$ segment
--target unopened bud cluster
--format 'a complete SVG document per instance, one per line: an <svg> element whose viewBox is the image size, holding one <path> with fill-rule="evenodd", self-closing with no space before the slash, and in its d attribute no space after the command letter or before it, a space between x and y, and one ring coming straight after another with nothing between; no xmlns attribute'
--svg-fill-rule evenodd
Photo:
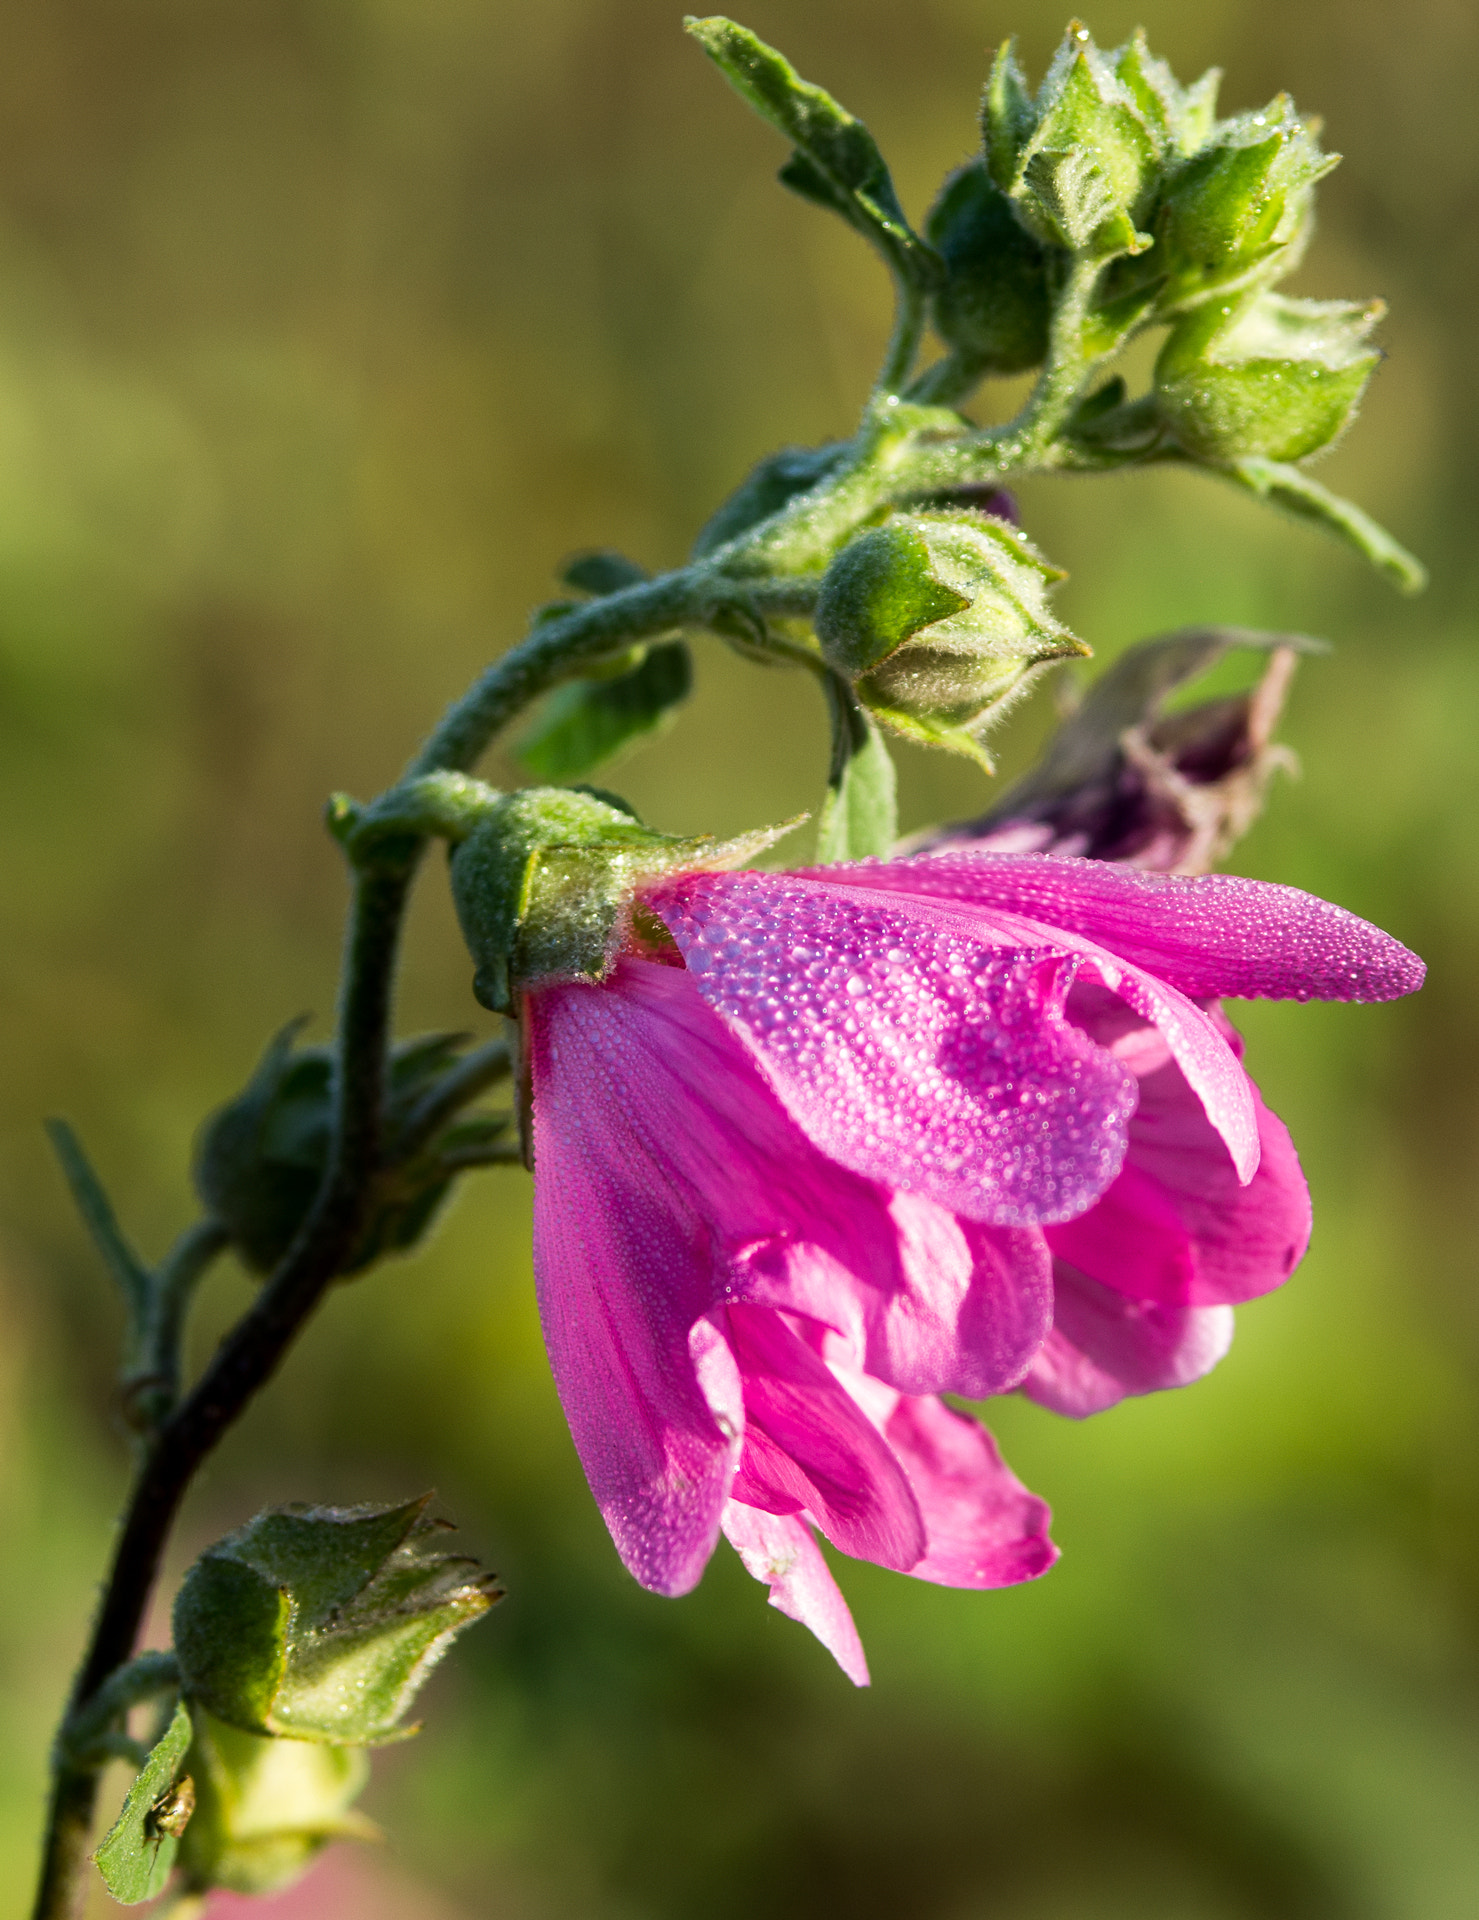
<svg viewBox="0 0 1479 1920"><path fill-rule="evenodd" d="M933 305L936 328L961 360L978 372L1008 374L1040 364L1048 357L1053 312L1076 261L1101 269L1083 323L1082 342L1106 352L1146 324L1171 325L1152 389L1156 435L1195 459L1223 465L1250 456L1297 461L1331 443L1348 422L1379 356L1366 342L1381 306L1288 300L1269 291L1298 264L1312 227L1315 185L1339 160L1320 150L1315 130L1282 94L1261 111L1216 119L1217 70L1184 88L1138 35L1120 49L1104 50L1075 22L1035 96L1029 90L1010 41L997 56L982 107L982 155L951 176L931 215L928 234L947 270ZM1117 422L1098 422L1091 431L1103 444Z"/></svg>

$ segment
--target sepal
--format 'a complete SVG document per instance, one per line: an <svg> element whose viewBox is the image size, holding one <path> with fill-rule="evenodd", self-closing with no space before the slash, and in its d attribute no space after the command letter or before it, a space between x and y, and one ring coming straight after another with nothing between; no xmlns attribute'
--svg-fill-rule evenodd
<svg viewBox="0 0 1479 1920"><path fill-rule="evenodd" d="M1041 663L1089 651L1049 613L1045 592L1060 575L1013 524L968 510L899 514L858 536L831 562L818 598L815 623L824 658L851 683L859 700L884 724L905 735L985 760L978 735L993 712Z"/></svg>
<svg viewBox="0 0 1479 1920"><path fill-rule="evenodd" d="M185 1888L194 1893L217 1889L251 1895L277 1892L294 1882L330 1841L341 1838L378 1840L379 1828L351 1805L369 1778L368 1757L359 1749L252 1734L226 1723L197 1707L195 1737L186 1760L195 1789L195 1810L180 1844L179 1863Z"/></svg>
<svg viewBox="0 0 1479 1920"><path fill-rule="evenodd" d="M1029 102L1011 44L1002 49L988 85L983 112L984 145L993 179L1012 202L1023 224L1043 242L1097 259L1144 252L1153 238L1139 227L1151 210L1159 178L1161 143L1143 115L1135 94L1081 24L1072 22L1035 99Z"/></svg>
<svg viewBox="0 0 1479 1920"><path fill-rule="evenodd" d="M463 932L475 963L474 992L484 1006L512 1016L520 993L558 981L598 982L609 972L626 937L633 889L644 879L690 867L719 868L743 865L798 823L759 831L722 844L710 837L680 838L654 833L609 796L571 789L531 788L506 797L452 854L452 890Z"/></svg>
<svg viewBox="0 0 1479 1920"><path fill-rule="evenodd" d="M247 1732L340 1745L367 1745L394 1738L417 1690L457 1633L487 1610L500 1595L496 1583L469 1559L434 1551L431 1542L445 1530L424 1516L430 1495L397 1507L270 1509L205 1552L186 1575L174 1607L174 1644L185 1694L220 1719Z"/></svg>
<svg viewBox="0 0 1479 1920"><path fill-rule="evenodd" d="M1310 230L1315 185L1338 164L1339 156L1322 153L1310 127L1298 117L1287 97L1281 96L1266 109L1221 123L1211 140L1188 158L1167 183L1156 220L1157 260L1166 277L1159 310L1168 316L1251 283L1266 285L1290 272L1297 263Z"/></svg>
<svg viewBox="0 0 1479 1920"><path fill-rule="evenodd" d="M1383 303L1296 300L1266 291L1230 306L1219 303L1201 307L1173 328L1156 362L1155 383L1158 409L1178 444L1195 458L1217 462L1234 461L1251 455L1285 463L1301 460L1331 444L1346 427L1381 356L1367 341L1384 312Z"/></svg>
<svg viewBox="0 0 1479 1920"><path fill-rule="evenodd" d="M179 1702L159 1739L148 1753L127 1794L120 1814L92 1857L110 1894L120 1905L140 1904L162 1892L171 1874L180 1843L196 1808L197 1789L185 1758L192 1741L192 1715L184 1703Z"/></svg>

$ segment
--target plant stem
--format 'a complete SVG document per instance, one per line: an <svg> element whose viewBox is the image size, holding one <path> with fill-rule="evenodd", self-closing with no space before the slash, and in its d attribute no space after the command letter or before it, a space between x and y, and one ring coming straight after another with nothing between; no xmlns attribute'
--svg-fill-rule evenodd
<svg viewBox="0 0 1479 1920"><path fill-rule="evenodd" d="M379 1162L393 980L404 909L420 845L390 864L358 875L350 919L339 1014L333 1140L329 1166L313 1213L256 1303L229 1334L195 1387L161 1427L142 1464L126 1510L88 1651L75 1683L67 1718L77 1716L132 1652L173 1518L198 1467L270 1375L352 1250L363 1227ZM34 1920L68 1920L79 1909L97 1789L96 1771L69 1763L59 1748Z"/></svg>

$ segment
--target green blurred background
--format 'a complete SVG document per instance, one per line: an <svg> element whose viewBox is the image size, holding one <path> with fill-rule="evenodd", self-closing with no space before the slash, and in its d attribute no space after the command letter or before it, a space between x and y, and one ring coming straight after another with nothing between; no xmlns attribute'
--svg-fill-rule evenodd
<svg viewBox="0 0 1479 1920"><path fill-rule="evenodd" d="M1445 1920L1479 1911L1479 1329L1472 1244L1479 1040L1470 981L1479 926L1470 313L1479 290L1473 89L1479 18L1467 1L1233 0L1112 4L1089 21L1105 44L1140 22L1185 78L1220 62L1228 111L1288 88L1344 152L1298 293L1390 298L1386 364L1354 434L1322 470L1431 561L1429 595L1404 603L1342 550L1193 476L1038 482L1023 490L1029 528L1072 574L1059 605L1105 659L1137 636L1204 618L1304 628L1338 643L1300 676L1285 732L1305 762L1237 856L1242 869L1323 892L1394 930L1432 963L1425 994L1397 1008L1244 1008L1254 1070L1299 1140L1316 1199L1315 1247L1287 1292L1242 1311L1234 1352L1210 1382L1072 1427L1013 1399L990 1410L1009 1460L1055 1506L1064 1562L1039 1586L969 1596L842 1564L876 1680L858 1695L721 1549L700 1591L680 1604L645 1595L623 1575L587 1495L547 1376L531 1302L525 1177L498 1173L467 1189L430 1251L343 1289L212 1465L187 1509L173 1566L267 1500L399 1498L432 1484L510 1592L436 1679L421 1740L381 1756L368 1804L393 1835L386 1852L327 1868L300 1913L603 1920L884 1913L933 1920ZM0 1023L0 1670L0 1911L24 1911L46 1746L125 1480L109 1385L118 1316L41 1143L44 1113L76 1122L149 1253L188 1218L191 1134L287 1016L330 1011L344 882L317 815L330 789L377 790L463 682L514 639L562 553L604 543L665 566L760 453L849 431L887 329L887 290L859 241L772 184L783 151L651 0L0 0ZM969 146L988 44L1015 28L1036 75L1064 23L1042 0L756 0L745 17L872 124L915 213ZM824 733L813 688L703 650L700 693L679 729L611 777L661 827L731 830L816 804ZM437 873L417 900L403 1025L484 1027ZM903 769L908 826L985 804L971 768L913 754ZM223 1273L201 1310L200 1353L249 1295L244 1278ZM1007 735L1007 769L1027 759L1052 717L1041 696Z"/></svg>

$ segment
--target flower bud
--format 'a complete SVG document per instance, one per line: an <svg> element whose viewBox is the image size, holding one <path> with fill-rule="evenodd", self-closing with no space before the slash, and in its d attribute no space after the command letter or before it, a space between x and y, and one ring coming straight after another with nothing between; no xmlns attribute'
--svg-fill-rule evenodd
<svg viewBox="0 0 1479 1920"><path fill-rule="evenodd" d="M472 1560L431 1550L444 1529L424 1516L429 1495L397 1507L271 1509L208 1549L188 1572L174 1604L174 1644L186 1698L243 1731L338 1745L370 1745L393 1735L425 1677L458 1632L494 1604L501 1590Z"/></svg>
<svg viewBox="0 0 1479 1920"><path fill-rule="evenodd" d="M284 1256L315 1202L327 1164L332 1120L333 1053L327 1047L294 1048L301 1022L294 1021L272 1040L246 1089L207 1121L198 1143L194 1175L197 1191L213 1215L226 1227L244 1263L258 1273L269 1273ZM508 1124L506 1116L478 1113L455 1115L411 1151L397 1152L402 1129L461 1062L467 1036L434 1033L400 1043L392 1052L387 1075L386 1166L366 1228L340 1273L354 1274L390 1253L409 1251L429 1229L453 1182L442 1152L488 1145Z"/></svg>
<svg viewBox="0 0 1479 1920"><path fill-rule="evenodd" d="M976 159L951 174L929 216L926 234L943 259L947 277L934 296L933 317L938 334L963 358L990 374L1011 374L1042 364L1047 352L1050 308L1044 247L1018 221L1011 202L990 177L984 162Z"/></svg>
<svg viewBox="0 0 1479 1920"><path fill-rule="evenodd" d="M1063 574L1046 562L1022 533L1006 522L968 511L900 514L858 536L834 559L821 585L815 623L824 658L850 679L860 699L885 723L901 732L982 758L975 734L987 716L1038 663L1089 651L1047 611L1046 587Z"/></svg>
<svg viewBox="0 0 1479 1920"><path fill-rule="evenodd" d="M983 133L987 163L993 180L1012 202L1024 226L1045 243L1104 258L1146 250L1152 239L1136 225L1151 211L1158 179L1162 145L1143 116L1135 95L1081 23L1072 23L1035 99L1029 96L1011 41L1001 49L990 77L983 106Z"/></svg>
<svg viewBox="0 0 1479 1920"><path fill-rule="evenodd" d="M1350 420L1380 356L1365 340L1384 312L1384 305L1295 300L1264 292L1237 304L1214 303L1197 309L1173 328L1156 362L1155 383L1157 410L1185 452L1216 463L1257 455L1283 463L1299 461L1334 441Z"/></svg>
<svg viewBox="0 0 1479 1920"><path fill-rule="evenodd" d="M264 1737L232 1727L197 1707L194 1743L186 1760L196 1791L196 1806L178 1851L183 1887L192 1893L216 1889L245 1894L268 1894L289 1887L331 1841L343 1838L376 1840L380 1829L351 1805L368 1780L369 1762L362 1751L301 1740Z"/></svg>
<svg viewBox="0 0 1479 1920"><path fill-rule="evenodd" d="M1242 115L1221 125L1214 140L1186 161L1167 184L1156 224L1157 259L1168 276L1161 295L1161 311L1174 312L1253 279L1264 283L1293 269L1310 227L1314 185L1337 164L1340 156L1323 154L1309 129L1283 96L1261 113Z"/></svg>

